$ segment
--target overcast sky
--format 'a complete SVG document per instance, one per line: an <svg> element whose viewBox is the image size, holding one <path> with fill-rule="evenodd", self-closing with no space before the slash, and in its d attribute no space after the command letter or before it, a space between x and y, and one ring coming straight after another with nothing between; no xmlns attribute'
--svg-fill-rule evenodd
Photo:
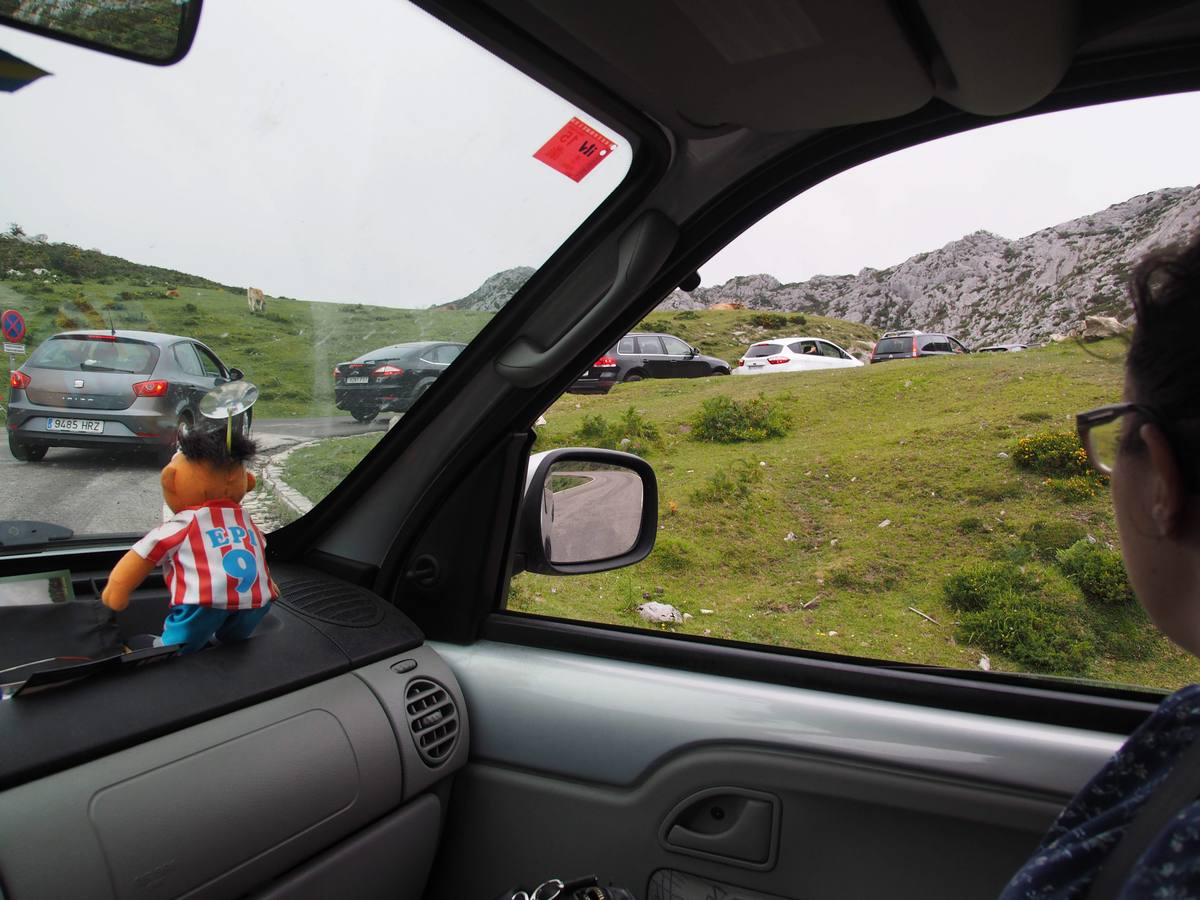
<svg viewBox="0 0 1200 900"><path fill-rule="evenodd" d="M363 1L353 17L335 15L332 7L279 0L207 0L194 50L184 62L166 70L137 65L0 27L0 47L55 74L13 95L0 95L5 137L0 143L0 220L64 241L285 296L418 307L459 298L501 268L540 264L619 182L630 162L621 136L589 119L619 147L578 185L531 157L578 110L508 68L426 15L398 0ZM915 148L833 178L777 211L700 269L705 285L737 275L766 272L788 281L891 265L981 228L1014 238L1158 188L1200 182L1200 96L1188 95L1094 108L997 126Z"/></svg>

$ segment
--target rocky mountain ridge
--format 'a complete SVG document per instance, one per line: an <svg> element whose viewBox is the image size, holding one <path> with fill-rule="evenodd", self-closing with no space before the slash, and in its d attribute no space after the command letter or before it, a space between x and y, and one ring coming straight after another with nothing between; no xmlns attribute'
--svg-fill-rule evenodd
<svg viewBox="0 0 1200 900"><path fill-rule="evenodd" d="M855 275L820 276L787 285L767 274L738 276L719 286L700 288L690 294L676 290L659 307L669 309L704 309L719 303L739 304L747 308L814 313L866 324L879 329L915 327L928 331L948 331L971 345L1011 341L1038 342L1071 328L1091 314L1127 318L1131 312L1125 288L1129 272L1145 252L1181 241L1200 226L1200 186L1153 191L1088 215L1012 240L981 230L885 269L864 268Z"/></svg>
<svg viewBox="0 0 1200 900"><path fill-rule="evenodd" d="M703 309L719 304L735 304L746 308L813 313L865 324L880 329L911 327L952 333L971 345L1007 341L1040 342L1074 327L1090 314L1127 318L1131 312L1124 285L1133 266L1147 251L1177 242L1200 227L1200 186L1161 189L1140 195L1102 210L1013 240L981 230L885 269L864 268L855 275L816 276L803 282L786 284L767 274L738 276L718 286L700 288L690 294L676 290L660 305L660 309ZM534 270L520 266L491 276L479 289L444 308L498 310L521 287Z"/></svg>

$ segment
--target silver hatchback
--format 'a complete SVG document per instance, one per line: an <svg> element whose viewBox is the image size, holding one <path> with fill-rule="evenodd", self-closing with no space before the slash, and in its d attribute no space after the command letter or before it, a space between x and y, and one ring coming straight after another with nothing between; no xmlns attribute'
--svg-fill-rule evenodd
<svg viewBox="0 0 1200 900"><path fill-rule="evenodd" d="M40 344L25 363L11 373L8 418L8 438L11 454L20 461L40 461L51 446L94 448L99 447L145 446L167 457L173 452L178 427L199 421L199 399L216 386L244 378L240 369L226 367L209 347L190 338L149 332L119 330L115 331L76 331L57 334ZM248 430L250 412L236 426Z"/></svg>

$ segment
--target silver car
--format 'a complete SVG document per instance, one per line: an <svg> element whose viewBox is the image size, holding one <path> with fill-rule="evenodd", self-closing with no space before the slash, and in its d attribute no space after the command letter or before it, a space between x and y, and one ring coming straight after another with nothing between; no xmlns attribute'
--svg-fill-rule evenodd
<svg viewBox="0 0 1200 900"><path fill-rule="evenodd" d="M226 367L209 347L192 339L174 335L137 331L76 331L57 334L40 344L23 365L11 372L8 417L9 450L17 460L40 461L53 445L84 448L146 446L167 458L173 452L177 429L200 420L199 399L215 386L245 377L239 369ZM248 430L250 423L248 411L235 425Z"/></svg>

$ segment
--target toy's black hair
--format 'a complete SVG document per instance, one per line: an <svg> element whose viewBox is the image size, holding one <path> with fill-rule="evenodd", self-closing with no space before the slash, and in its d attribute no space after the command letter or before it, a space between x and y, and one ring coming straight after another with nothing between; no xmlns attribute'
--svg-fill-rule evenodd
<svg viewBox="0 0 1200 900"><path fill-rule="evenodd" d="M257 453L257 447L254 441L237 431L233 432L231 440L227 446L227 429L224 425L214 428L183 427L179 429L178 438L179 449L187 459L197 462L206 462L222 467L248 462Z"/></svg>

